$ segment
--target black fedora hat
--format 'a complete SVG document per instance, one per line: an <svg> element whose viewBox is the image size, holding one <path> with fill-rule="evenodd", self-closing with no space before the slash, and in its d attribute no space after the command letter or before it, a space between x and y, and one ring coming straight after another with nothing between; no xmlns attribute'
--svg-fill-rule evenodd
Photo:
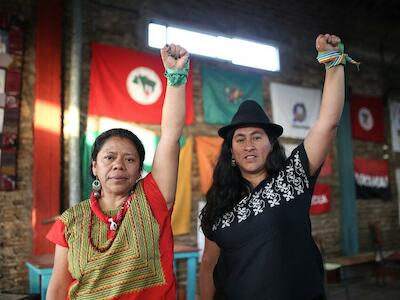
<svg viewBox="0 0 400 300"><path fill-rule="evenodd" d="M240 105L237 111L233 117L230 124L219 129L218 132L219 136L225 139L228 133L231 129L235 129L241 127L247 127L251 126L263 128L267 134L271 134L273 137L278 138L282 134L283 130L282 126L272 123L260 105L256 101L252 100L244 100Z"/></svg>

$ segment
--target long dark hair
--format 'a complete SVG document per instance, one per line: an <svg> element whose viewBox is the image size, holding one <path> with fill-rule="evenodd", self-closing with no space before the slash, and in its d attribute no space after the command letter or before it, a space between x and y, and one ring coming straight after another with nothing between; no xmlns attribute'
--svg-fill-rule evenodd
<svg viewBox="0 0 400 300"><path fill-rule="evenodd" d="M222 145L219 157L216 164L213 174L213 181L211 186L206 195L206 205L202 210L200 215L201 223L201 228L206 236L212 236L212 227L221 216L226 212L232 210L235 205L247 194L253 189L250 182L243 178L238 166L232 167L231 162L232 156L231 152L232 140L235 129L232 129L226 136ZM267 157L265 167L268 175L272 176L278 173L282 168L286 160L286 156L283 148L278 139L267 133L269 140L272 146L272 150Z"/></svg>

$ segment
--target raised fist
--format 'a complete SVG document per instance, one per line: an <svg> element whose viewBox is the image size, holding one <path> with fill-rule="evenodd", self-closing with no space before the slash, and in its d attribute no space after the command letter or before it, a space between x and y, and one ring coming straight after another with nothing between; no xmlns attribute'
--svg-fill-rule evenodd
<svg viewBox="0 0 400 300"><path fill-rule="evenodd" d="M178 45L172 44L168 45L167 45L160 50L162 60L165 68L174 69L182 69L185 65L189 58L189 54L186 50L186 49Z"/></svg>
<svg viewBox="0 0 400 300"><path fill-rule="evenodd" d="M319 51L328 51L339 50L339 47L336 46L341 42L341 39L337 36L329 34L320 34L316 39L316 50Z"/></svg>

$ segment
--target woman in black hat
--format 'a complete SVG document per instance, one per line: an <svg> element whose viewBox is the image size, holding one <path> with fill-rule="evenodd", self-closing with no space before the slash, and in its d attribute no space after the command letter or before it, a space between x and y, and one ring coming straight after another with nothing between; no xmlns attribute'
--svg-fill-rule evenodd
<svg viewBox="0 0 400 300"><path fill-rule="evenodd" d="M319 118L303 142L292 153L287 159L278 140L283 131L282 127L271 122L261 107L253 100L243 102L229 125L220 129L218 133L224 140L218 161L213 174L213 183L206 196L207 202L201 213L201 226L206 238L205 247L200 272L200 294L202 300L212 299L297 300L326 299L323 283L323 265L320 253L312 238L309 210L314 187L321 166L331 146L341 114L344 102L344 63L351 60L340 47L340 39L333 35L318 35L316 42L316 48L319 52L318 60L326 65L326 75Z"/></svg>

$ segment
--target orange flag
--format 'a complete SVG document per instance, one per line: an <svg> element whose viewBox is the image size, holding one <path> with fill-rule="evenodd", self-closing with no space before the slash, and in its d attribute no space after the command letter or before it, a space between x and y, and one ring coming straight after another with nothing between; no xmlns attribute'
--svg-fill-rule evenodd
<svg viewBox="0 0 400 300"><path fill-rule="evenodd" d="M214 168L218 158L223 140L222 138L218 137L197 136L196 138L197 156L199 168L201 192L205 195L211 185L212 181L212 176Z"/></svg>
<svg viewBox="0 0 400 300"><path fill-rule="evenodd" d="M178 175L176 197L171 222L173 234L176 235L186 234L190 233L192 195L191 176L192 157L193 141L192 137L187 137L189 138L184 139L184 143L181 144L181 148L179 158L179 162Z"/></svg>

